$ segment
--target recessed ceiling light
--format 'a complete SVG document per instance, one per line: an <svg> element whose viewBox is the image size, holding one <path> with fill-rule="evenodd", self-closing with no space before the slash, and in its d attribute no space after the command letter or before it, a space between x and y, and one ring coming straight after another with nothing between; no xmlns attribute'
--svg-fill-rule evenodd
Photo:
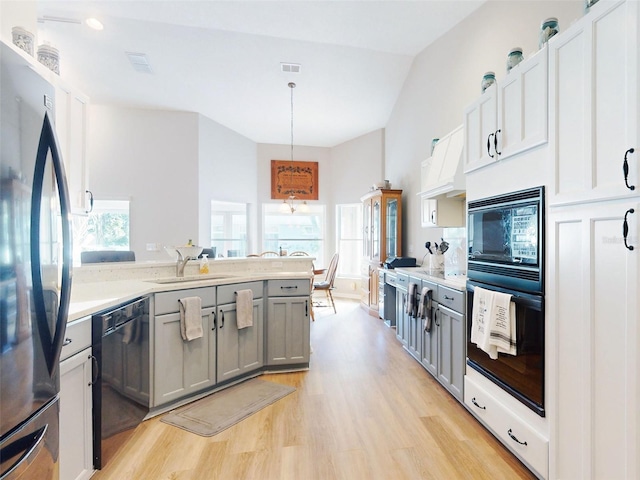
<svg viewBox="0 0 640 480"><path fill-rule="evenodd" d="M90 28L97 30L103 30L104 26L103 25L98 19L92 17L86 19L85 22Z"/></svg>

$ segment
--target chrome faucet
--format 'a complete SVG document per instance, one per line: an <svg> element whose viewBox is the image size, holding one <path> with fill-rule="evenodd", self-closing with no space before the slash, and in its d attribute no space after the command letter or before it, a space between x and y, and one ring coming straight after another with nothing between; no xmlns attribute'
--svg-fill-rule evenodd
<svg viewBox="0 0 640 480"><path fill-rule="evenodd" d="M184 270L186 265L189 260L195 260L196 258L197 257L187 256L183 257L182 253L178 250L176 250L178 257L176 265L176 277L184 277Z"/></svg>

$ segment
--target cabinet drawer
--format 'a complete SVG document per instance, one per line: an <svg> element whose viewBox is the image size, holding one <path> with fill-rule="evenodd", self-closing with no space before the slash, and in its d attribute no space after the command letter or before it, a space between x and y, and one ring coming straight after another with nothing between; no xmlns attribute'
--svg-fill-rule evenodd
<svg viewBox="0 0 640 480"><path fill-rule="evenodd" d="M408 289L409 278L407 274L398 273L396 279L396 286L397 288Z"/></svg>
<svg viewBox="0 0 640 480"><path fill-rule="evenodd" d="M214 307L216 303L215 287L203 287L205 288L188 289L165 292L155 294L155 315L179 312L179 306L178 302L181 298L197 296L201 298L202 302L202 308L209 307Z"/></svg>
<svg viewBox="0 0 640 480"><path fill-rule="evenodd" d="M465 314L464 296L464 292L463 292L439 285L436 299L437 298L438 303L447 307L457 312Z"/></svg>
<svg viewBox="0 0 640 480"><path fill-rule="evenodd" d="M65 338L61 352L60 359L62 361L80 351L91 346L91 317L87 316L69 323L67 324L66 329Z"/></svg>
<svg viewBox="0 0 640 480"><path fill-rule="evenodd" d="M310 294L311 280L309 279L293 279L289 280L268 280L268 297L289 296L305 296Z"/></svg>
<svg viewBox="0 0 640 480"><path fill-rule="evenodd" d="M545 479L548 475L548 440L538 433L534 428L518 417L508 408L488 393L480 385L465 375L464 400L465 406L508 448L526 464Z"/></svg>
<svg viewBox="0 0 640 480"><path fill-rule="evenodd" d="M217 294L218 305L222 305L236 302L236 292L239 290L252 290L254 299L261 298L263 297L263 281L257 281L255 282L249 282L241 283L219 286Z"/></svg>

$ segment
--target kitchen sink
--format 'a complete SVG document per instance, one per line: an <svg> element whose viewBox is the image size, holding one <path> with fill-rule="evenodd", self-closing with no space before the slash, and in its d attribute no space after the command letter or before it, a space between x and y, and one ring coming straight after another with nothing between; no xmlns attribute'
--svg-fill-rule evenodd
<svg viewBox="0 0 640 480"><path fill-rule="evenodd" d="M211 280L218 280L232 278L236 277L236 275L228 274L208 274L204 275L181 277L173 277L153 279L147 281L151 283L164 284L184 283L204 281Z"/></svg>

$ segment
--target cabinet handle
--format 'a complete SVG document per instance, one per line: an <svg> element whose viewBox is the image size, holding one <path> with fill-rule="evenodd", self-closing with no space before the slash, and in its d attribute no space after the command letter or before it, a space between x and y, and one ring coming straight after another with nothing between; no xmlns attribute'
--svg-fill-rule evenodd
<svg viewBox="0 0 640 480"><path fill-rule="evenodd" d="M282 286L279 288L284 289L296 289L298 288L297 284L296 286Z"/></svg>
<svg viewBox="0 0 640 480"><path fill-rule="evenodd" d="M628 189L632 191L636 189L634 185L629 185L628 181L629 167L627 159L627 157L629 153L633 154L635 150L633 149L635 148L631 148L625 152L623 167L624 178L625 184Z"/></svg>
<svg viewBox="0 0 640 480"><path fill-rule="evenodd" d="M89 355L88 358L91 359L92 363L92 379L89 383L88 386L92 386L97 382L99 373L99 367L98 362L96 357L92 355Z"/></svg>
<svg viewBox="0 0 640 480"><path fill-rule="evenodd" d="M72 339L67 337L67 339L66 337L63 343L63 347L68 345L72 343L73 340Z"/></svg>
<svg viewBox="0 0 640 480"><path fill-rule="evenodd" d="M432 224L436 224L436 211L434 208L431 213L431 222Z"/></svg>
<svg viewBox="0 0 640 480"><path fill-rule="evenodd" d="M308 300L305 300L305 316L306 318L309 314L309 310L308 309L309 305L308 304Z"/></svg>
<svg viewBox="0 0 640 480"><path fill-rule="evenodd" d="M439 327L440 325L440 323L438 321L438 316L437 314L439 310L437 309L433 311L434 317L434 321L435 325Z"/></svg>
<svg viewBox="0 0 640 480"><path fill-rule="evenodd" d="M477 408L484 410L486 410L486 407L484 406L480 406L477 402L475 397L473 397L471 401Z"/></svg>
<svg viewBox="0 0 640 480"><path fill-rule="evenodd" d="M450 297L445 294L444 297L445 300L454 300L454 297Z"/></svg>
<svg viewBox="0 0 640 480"><path fill-rule="evenodd" d="M499 129L495 132L494 137L494 150L498 156L502 154L502 152L498 151L497 146L498 148L498 133L501 133L501 129Z"/></svg>
<svg viewBox="0 0 640 480"><path fill-rule="evenodd" d="M217 326L217 316L214 311L213 314L213 328L211 329L212 331L216 330Z"/></svg>
<svg viewBox="0 0 640 480"><path fill-rule="evenodd" d="M623 224L623 232L624 244L627 249L631 251L635 250L633 245L629 245L627 239L629 231L627 217L630 212L632 214L636 211L632 208L625 213Z"/></svg>
<svg viewBox="0 0 640 480"><path fill-rule="evenodd" d="M491 145L491 138L496 135L493 133L492 133L488 136L487 143L487 154L488 154L490 158L494 158L494 154L493 156L490 151Z"/></svg>
<svg viewBox="0 0 640 480"><path fill-rule="evenodd" d="M222 329L224 326L224 311L221 310L220 312L221 318L221 323L219 328Z"/></svg>
<svg viewBox="0 0 640 480"><path fill-rule="evenodd" d="M511 439L513 439L513 440L521 445L527 446L528 445L526 441L522 442L516 437L513 435L512 430L513 429L509 429L508 432L507 432Z"/></svg>
<svg viewBox="0 0 640 480"><path fill-rule="evenodd" d="M85 211L87 212L85 213L90 213L93 211L94 205L94 197L92 192L88 190L85 190L85 194L89 194L89 209Z"/></svg>

